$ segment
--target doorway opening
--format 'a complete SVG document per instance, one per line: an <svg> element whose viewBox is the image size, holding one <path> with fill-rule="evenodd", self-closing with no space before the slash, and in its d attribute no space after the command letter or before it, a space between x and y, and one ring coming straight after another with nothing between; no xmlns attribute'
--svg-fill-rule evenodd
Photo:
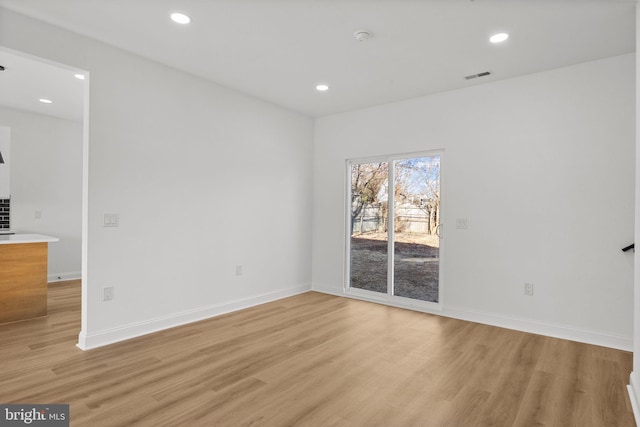
<svg viewBox="0 0 640 427"><path fill-rule="evenodd" d="M0 46L0 63L4 68L0 85L0 92L4 94L0 102L0 125L12 127L11 172L10 188L11 200L11 227L15 232L41 234L60 238L58 242L49 245L47 280L49 284L56 282L56 287L65 286L80 287L81 299L81 333L86 324L87 282L88 158L89 72L70 66Z"/></svg>

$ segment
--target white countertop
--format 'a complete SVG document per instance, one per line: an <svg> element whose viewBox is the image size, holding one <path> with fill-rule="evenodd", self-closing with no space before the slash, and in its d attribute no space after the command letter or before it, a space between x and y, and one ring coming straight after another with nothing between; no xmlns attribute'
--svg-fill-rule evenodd
<svg viewBox="0 0 640 427"><path fill-rule="evenodd" d="M37 234L17 233L16 234L0 235L0 244L14 244L33 243L54 242L58 242L60 238Z"/></svg>

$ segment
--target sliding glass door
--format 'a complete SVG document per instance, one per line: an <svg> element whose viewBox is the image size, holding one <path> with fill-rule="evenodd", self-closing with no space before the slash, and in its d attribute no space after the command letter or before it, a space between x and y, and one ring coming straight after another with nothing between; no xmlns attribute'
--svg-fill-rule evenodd
<svg viewBox="0 0 640 427"><path fill-rule="evenodd" d="M350 245L351 249L350 264L351 278L350 283L352 287L387 294L388 270L388 235L386 228L388 205L388 183L389 177L388 162L374 162L372 163L357 163L351 164L351 230Z"/></svg>
<svg viewBox="0 0 640 427"><path fill-rule="evenodd" d="M390 298L399 297L435 303L439 302L440 278L440 228L441 206L440 175L441 153L435 153L402 158L390 157L364 161L349 161L349 203L347 215L349 219L348 284L349 288L385 295Z"/></svg>

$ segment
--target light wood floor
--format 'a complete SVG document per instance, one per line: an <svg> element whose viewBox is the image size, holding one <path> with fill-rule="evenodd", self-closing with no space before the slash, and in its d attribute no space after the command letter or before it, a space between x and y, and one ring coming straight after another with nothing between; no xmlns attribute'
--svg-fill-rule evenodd
<svg viewBox="0 0 640 427"><path fill-rule="evenodd" d="M632 367L632 355L626 352L523 333L312 292L224 316L86 352L76 349L80 315L79 283L71 282L50 287L49 318L0 326L0 403L70 403L72 426L401 426L599 426L635 426L625 387Z"/></svg>

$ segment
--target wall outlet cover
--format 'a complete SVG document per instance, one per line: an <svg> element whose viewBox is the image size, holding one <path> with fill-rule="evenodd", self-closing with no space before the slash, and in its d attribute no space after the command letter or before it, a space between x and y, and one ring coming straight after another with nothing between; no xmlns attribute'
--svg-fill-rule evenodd
<svg viewBox="0 0 640 427"><path fill-rule="evenodd" d="M467 218L459 218L457 219L456 220L456 229L467 229L468 225L467 222Z"/></svg>
<svg viewBox="0 0 640 427"><path fill-rule="evenodd" d="M533 283L525 283L524 286L524 294L528 296L533 296Z"/></svg>
<svg viewBox="0 0 640 427"><path fill-rule="evenodd" d="M114 288L112 287L104 287L102 290L102 300L104 301L108 301L113 300L114 296Z"/></svg>

